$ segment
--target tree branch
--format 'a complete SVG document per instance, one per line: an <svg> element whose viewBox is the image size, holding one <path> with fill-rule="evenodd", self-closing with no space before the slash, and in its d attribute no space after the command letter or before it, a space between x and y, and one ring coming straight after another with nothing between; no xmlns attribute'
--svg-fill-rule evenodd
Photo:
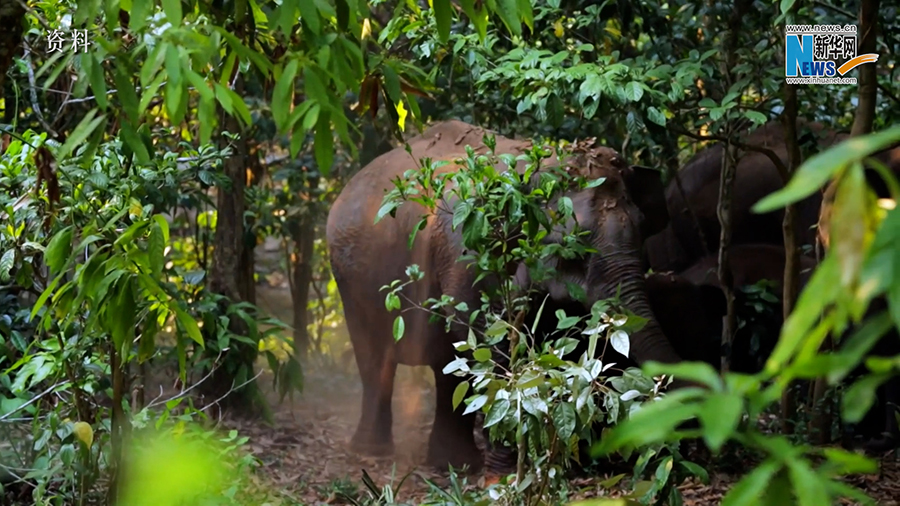
<svg viewBox="0 0 900 506"><path fill-rule="evenodd" d="M787 166L775 152L771 149L760 146L748 144L721 136L713 135L702 135L693 133L678 127L673 127L673 131L680 135L683 135L697 140L722 142L724 143L729 142L734 146L746 151L751 151L760 153L768 157L776 167L783 180L788 181L790 173Z"/></svg>

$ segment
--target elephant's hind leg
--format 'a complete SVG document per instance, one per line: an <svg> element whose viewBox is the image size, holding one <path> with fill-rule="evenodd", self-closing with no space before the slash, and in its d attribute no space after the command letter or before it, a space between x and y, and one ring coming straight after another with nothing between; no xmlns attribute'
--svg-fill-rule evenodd
<svg viewBox="0 0 900 506"><path fill-rule="evenodd" d="M356 431L351 440L351 449L362 454L374 456L385 456L393 454L394 448L392 436L392 398L396 365L393 355L393 343L389 340L385 342L377 333L378 327L365 319L365 312L345 304L345 314L363 389L361 414Z"/></svg>
<svg viewBox="0 0 900 506"><path fill-rule="evenodd" d="M443 469L451 465L457 470L465 465L472 471L479 471L483 464L483 455L475 443L474 434L475 414L461 416L465 408L464 402L454 411L452 403L453 392L463 379L455 376L443 374L442 367L432 366L435 376L436 394L435 417L429 441L427 464Z"/></svg>

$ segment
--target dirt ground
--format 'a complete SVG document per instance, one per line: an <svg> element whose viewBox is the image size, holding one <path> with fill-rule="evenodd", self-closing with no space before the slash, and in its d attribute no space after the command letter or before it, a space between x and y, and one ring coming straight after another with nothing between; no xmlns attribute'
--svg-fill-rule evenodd
<svg viewBox="0 0 900 506"><path fill-rule="evenodd" d="M433 416L434 398L429 369L400 366L393 399L395 454L392 458L371 458L355 454L348 449L348 443L356 427L361 407L361 386L353 360L348 363L308 368L305 372L305 390L292 401L286 400L280 404L274 394L270 395L274 411L274 427L257 422L227 421L227 425L250 437L250 449L263 462L262 472L268 481L287 495L308 504L345 504L336 492L359 486L364 469L379 487L398 482L406 473L411 473L398 494L397 501L406 502L423 498L428 489L425 478L445 486L448 475L423 465L428 436ZM900 499L900 468L896 455L882 459L882 471L880 475L854 477L850 482L863 488L884 506L897 506ZM737 477L713 473L711 484L687 483L681 487L687 506L716 505ZM275 316L290 323L290 297L286 287L267 284L258 287L258 305ZM622 492L602 489L598 484L610 476L598 476L572 481L578 497L618 495ZM470 485L477 486L478 476L468 478ZM264 388L271 387L271 380L262 380Z"/></svg>

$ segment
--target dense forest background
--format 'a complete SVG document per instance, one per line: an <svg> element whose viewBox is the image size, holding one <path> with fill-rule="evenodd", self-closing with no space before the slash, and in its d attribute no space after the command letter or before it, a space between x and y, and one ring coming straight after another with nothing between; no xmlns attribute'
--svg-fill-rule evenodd
<svg viewBox="0 0 900 506"><path fill-rule="evenodd" d="M899 5L883 0L588 1L570 0L4 0L0 11L0 260L0 501L4 504L366 504L561 504L597 496L595 504L821 504L840 502L895 504L899 496L896 451L874 457L842 449L829 436L879 402L878 388L900 372L900 356L866 357L876 339L900 327L900 211L885 203L900 187L885 169L887 193L877 201L861 160L900 142ZM385 460L356 456L345 448L359 415L359 381L323 233L330 206L355 172L439 120L457 119L512 137L558 146L589 137L618 151L630 164L658 168L669 185L694 155L717 144L725 150L717 208L722 226L720 259L727 259L734 172L742 155L773 156L785 188L763 205L785 211L786 274L778 288L758 287L749 305L787 318L764 369L744 376L686 364L643 369L647 379L665 372L708 386L704 393L647 401L642 416L620 417L601 451L617 454L614 464L577 462L577 452L541 450L566 426L589 426L574 398L559 397L559 410L517 414L506 437L537 441L515 477L490 486L476 476L421 467L434 387L427 370L401 367L394 396L396 456ZM784 80L785 24L855 24L859 54L878 53L878 61L851 70L859 85L787 85ZM802 245L792 228L801 198L824 191L819 247ZM801 292L800 254L816 258L820 268ZM747 134L764 124L780 125L776 137L761 145ZM726 332L748 324L730 297ZM821 144L824 134L810 124L850 135L844 143ZM694 415L702 422L690 431L679 424Z"/></svg>

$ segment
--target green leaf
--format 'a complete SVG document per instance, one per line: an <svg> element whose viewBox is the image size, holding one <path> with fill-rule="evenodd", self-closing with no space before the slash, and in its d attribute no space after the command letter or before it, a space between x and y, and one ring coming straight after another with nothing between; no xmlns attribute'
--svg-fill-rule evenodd
<svg viewBox="0 0 900 506"><path fill-rule="evenodd" d="M799 500L799 506L818 506L831 503L829 495L827 491L827 484L826 480L813 470L804 460L798 459L792 459L787 462L788 467L794 492Z"/></svg>
<svg viewBox="0 0 900 506"><path fill-rule="evenodd" d="M190 338L202 347L204 346L204 341L198 325L194 318L176 306L171 307L174 311L178 322Z"/></svg>
<svg viewBox="0 0 900 506"><path fill-rule="evenodd" d="M752 121L755 125L762 125L768 121L768 117L764 114L757 111L751 111L745 111L745 116Z"/></svg>
<svg viewBox="0 0 900 506"><path fill-rule="evenodd" d="M405 329L405 324L404 320L402 316L397 316L394 321L393 326L393 336L395 341L399 341L403 337Z"/></svg>
<svg viewBox="0 0 900 506"><path fill-rule="evenodd" d="M135 87L129 75L125 72L124 68L119 67L115 73L115 78L117 89L117 95L126 114L132 124L138 124L141 111L139 108L139 100L135 91Z"/></svg>
<svg viewBox="0 0 900 506"><path fill-rule="evenodd" d="M290 126L286 124L290 109L287 105L293 103L291 98L294 88L294 82L299 66L298 60L294 59L289 62L284 69L273 90L272 104L285 104L281 106L272 107L272 114L279 132L285 132Z"/></svg>
<svg viewBox="0 0 900 506"><path fill-rule="evenodd" d="M134 339L135 331L135 323L137 307L134 297L134 278L129 276L120 279L116 286L117 292L106 308L107 316L110 327L110 331L115 349L124 354Z"/></svg>
<svg viewBox="0 0 900 506"><path fill-rule="evenodd" d="M640 83L635 81L633 81L626 84L623 89L624 94L627 99L633 102L638 102L642 98L644 91Z"/></svg>
<svg viewBox="0 0 900 506"><path fill-rule="evenodd" d="M215 100L215 94L205 79L190 68L186 67L183 70L188 81L194 87L201 97L201 101L206 101L211 102Z"/></svg>
<svg viewBox="0 0 900 506"><path fill-rule="evenodd" d="M703 395L703 391L695 388L685 388L671 392L664 398L642 405L641 409L631 414L628 420L616 426L600 440L599 444L595 445L591 452L594 457L607 455L621 448L629 446L638 446L656 443L671 437L677 426L695 415L698 406L687 401Z"/></svg>
<svg viewBox="0 0 900 506"><path fill-rule="evenodd" d="M486 35L488 20L488 13L484 3L480 2L478 9L475 9L475 0L459 0L463 10L475 27L480 42L484 42Z"/></svg>
<svg viewBox="0 0 900 506"><path fill-rule="evenodd" d="M630 347L630 340L628 334L621 330L616 330L609 336L609 341L614 350L626 357L629 357Z"/></svg>
<svg viewBox="0 0 900 506"><path fill-rule="evenodd" d="M0 281L7 282L10 277L9 275L14 264L15 260L15 249L10 249L5 251L0 259Z"/></svg>
<svg viewBox="0 0 900 506"><path fill-rule="evenodd" d="M495 399L495 400L484 419L483 426L484 428L488 428L502 421L509 411L510 403L508 399L504 398Z"/></svg>
<svg viewBox="0 0 900 506"><path fill-rule="evenodd" d="M647 119L660 126L665 127L667 121L665 115L661 112L655 107L652 106L647 109Z"/></svg>
<svg viewBox="0 0 900 506"><path fill-rule="evenodd" d="M467 415L480 409L487 403L488 399L487 395L482 394L472 399L467 406L465 411L464 411L463 415Z"/></svg>
<svg viewBox="0 0 900 506"><path fill-rule="evenodd" d="M181 0L162 0L163 7L167 20L174 26L179 26L182 22L182 11Z"/></svg>
<svg viewBox="0 0 900 506"><path fill-rule="evenodd" d="M180 125L184 118L185 105L187 98L185 92L185 88L180 80L171 79L171 75L165 86L165 100L166 110L169 120L172 125Z"/></svg>
<svg viewBox="0 0 900 506"><path fill-rule="evenodd" d="M300 0L297 4L299 7L302 21L306 23L306 24L314 34L319 35L321 30L321 23L319 13L314 2L309 0Z"/></svg>
<svg viewBox="0 0 900 506"><path fill-rule="evenodd" d="M235 92L217 83L216 84L216 96L229 113L233 110L242 121L244 125L249 125L253 122L248 108L243 98L235 93ZM225 106L224 97L227 97L228 107Z"/></svg>
<svg viewBox="0 0 900 506"><path fill-rule="evenodd" d="M490 348L478 348L473 353L473 357L479 362L488 362L491 358L492 354Z"/></svg>
<svg viewBox="0 0 900 506"><path fill-rule="evenodd" d="M376 224L382 219L386 216L390 214L395 210L401 206L402 202L390 201L383 204L379 209L376 215L374 222Z"/></svg>
<svg viewBox="0 0 900 506"><path fill-rule="evenodd" d="M842 403L841 407L843 419L847 422L852 423L858 423L867 413L875 401L877 388L888 379L880 375L867 375L853 384L842 397Z"/></svg>
<svg viewBox="0 0 900 506"><path fill-rule="evenodd" d="M333 150L333 134L331 128L330 113L324 111L319 113L314 140L315 156L319 171L327 177L333 164L334 153Z"/></svg>
<svg viewBox="0 0 900 506"><path fill-rule="evenodd" d="M137 33L141 31L147 24L155 7L155 2L147 1L137 1L132 3L132 8L129 12L130 16L129 23L129 27L130 31Z"/></svg>
<svg viewBox="0 0 900 506"><path fill-rule="evenodd" d="M164 263L164 254L166 242L164 239L163 232L158 222L153 222L148 239L148 254L152 273L157 277L161 276Z"/></svg>
<svg viewBox="0 0 900 506"><path fill-rule="evenodd" d="M579 322L580 318L576 316L566 316L558 320L557 325L558 330L571 328Z"/></svg>
<svg viewBox="0 0 900 506"><path fill-rule="evenodd" d="M496 12L507 27L514 35L521 35L521 24L518 12L518 0L496 0Z"/></svg>
<svg viewBox="0 0 900 506"><path fill-rule="evenodd" d="M574 433L577 416L574 408L572 404L568 402L564 402L560 404L557 404L552 414L552 419L558 435L562 441L568 441Z"/></svg>
<svg viewBox="0 0 900 506"><path fill-rule="evenodd" d="M517 3L518 11L521 19L532 32L534 31L534 17L532 8L531 4L531 0L518 0Z"/></svg>
<svg viewBox="0 0 900 506"><path fill-rule="evenodd" d="M384 88L387 92L392 104L398 103L401 99L401 87L398 75L390 65L385 64L382 69L384 80Z"/></svg>
<svg viewBox="0 0 900 506"><path fill-rule="evenodd" d="M790 11L794 4L795 4L796 0L781 0L780 7L781 12L782 14L786 14Z"/></svg>
<svg viewBox="0 0 900 506"><path fill-rule="evenodd" d="M57 151L56 158L61 162L78 146L82 145L87 138L92 134L99 124L105 120L105 115L96 116L97 110L91 109L71 132L63 146Z"/></svg>
<svg viewBox="0 0 900 506"><path fill-rule="evenodd" d="M455 411L460 404L464 399L469 389L469 383L466 381L461 381L454 390L453 394L452 399L453 410Z"/></svg>
<svg viewBox="0 0 900 506"><path fill-rule="evenodd" d="M132 151L140 164L150 164L150 155L143 141L128 120L124 119L120 125L120 134L124 142Z"/></svg>
<svg viewBox="0 0 900 506"><path fill-rule="evenodd" d="M777 374L784 368L799 346L807 340L811 329L819 319L825 306L829 304L835 299L839 285L833 281L839 275L837 258L829 253L816 269L807 285L801 293L794 310L785 321L776 346L766 363L766 373Z"/></svg>
<svg viewBox="0 0 900 506"><path fill-rule="evenodd" d="M729 491L722 500L721 506L751 506L760 505L760 499L764 494L771 480L781 467L780 463L771 461L766 461L748 474L729 490Z"/></svg>
<svg viewBox="0 0 900 506"><path fill-rule="evenodd" d="M755 204L752 210L756 213L767 213L803 199L820 189L833 175L846 167L854 161L860 160L891 145L900 140L900 125L878 133L852 138L811 157L799 167L796 173L784 188L767 196Z"/></svg>
<svg viewBox="0 0 900 506"><path fill-rule="evenodd" d="M874 461L864 455L838 448L824 448L822 451L828 462L829 467L834 467L836 474L842 475L855 474L873 474L878 472L878 464Z"/></svg>
<svg viewBox="0 0 900 506"><path fill-rule="evenodd" d="M50 275L55 275L59 273L68 261L72 253L73 226L68 226L53 236L44 253L45 263L50 270Z"/></svg>
<svg viewBox="0 0 900 506"><path fill-rule="evenodd" d="M727 439L731 436L740 420L743 413L743 402L742 398L734 394L717 393L709 396L700 409L698 416L703 426L703 437L710 449L714 452L718 452Z"/></svg>
<svg viewBox="0 0 900 506"><path fill-rule="evenodd" d="M82 57L83 70L87 75L96 100L99 107L104 110L108 107L108 89L107 89L103 66L97 55L92 52Z"/></svg>
<svg viewBox="0 0 900 506"><path fill-rule="evenodd" d="M709 475L707 471L702 467L692 462L683 460L678 463L683 467L690 473L700 479L702 483L707 484L709 483Z"/></svg>
<svg viewBox="0 0 900 506"><path fill-rule="evenodd" d="M868 187L866 182L862 164L856 161L847 171L839 182L834 203L830 229L831 249L837 256L839 263L841 285L846 289L852 289L858 280L866 249L867 221L867 196Z"/></svg>
<svg viewBox="0 0 900 506"><path fill-rule="evenodd" d="M566 196L564 196L559 199L558 205L558 209L560 213L566 216L571 216L574 211L572 199Z"/></svg>
<svg viewBox="0 0 900 506"><path fill-rule="evenodd" d="M448 43L452 19L452 12L450 0L433 0L433 6L437 29L440 41L444 44Z"/></svg>
<svg viewBox="0 0 900 506"><path fill-rule="evenodd" d="M691 381L705 385L716 391L720 391L724 388L721 378L717 372L711 365L703 362L683 362L675 364L665 364L651 361L645 364L643 368L646 375L652 377L658 376L662 374L668 374L678 379Z"/></svg>

